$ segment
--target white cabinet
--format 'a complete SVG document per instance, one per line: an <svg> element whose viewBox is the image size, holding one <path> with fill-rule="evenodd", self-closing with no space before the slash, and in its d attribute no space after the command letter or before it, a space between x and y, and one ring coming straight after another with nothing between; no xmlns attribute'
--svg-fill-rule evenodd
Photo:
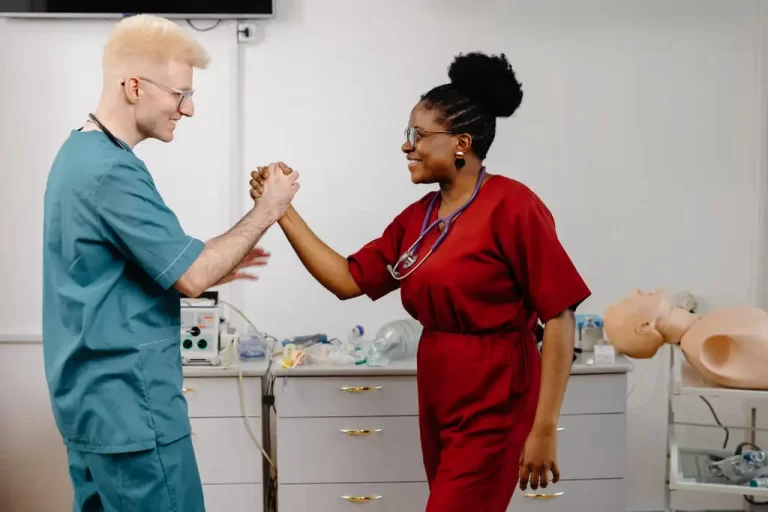
<svg viewBox="0 0 768 512"><path fill-rule="evenodd" d="M403 361L384 368L307 366L290 369L273 366L276 415L276 438L278 479L278 512L339 512L358 510L382 512L423 511L429 495L420 449L415 361ZM545 489L523 492L516 488L509 512L620 512L625 510L626 422L626 373L632 367L624 357L618 357L615 365L601 367L586 364L583 357L574 363L558 425L558 455L562 481Z"/></svg>
<svg viewBox="0 0 768 512"><path fill-rule="evenodd" d="M522 492L517 488L514 494L507 512L622 512L626 510L625 499L625 479L597 479L595 480L564 480L545 489L539 489L535 491Z"/></svg>
<svg viewBox="0 0 768 512"><path fill-rule="evenodd" d="M276 367L275 398L277 420L278 512L331 512L364 509L378 511L417 511L425 508L428 491L421 455L418 418L418 400L414 362L396 363L384 368L307 366L289 370Z"/></svg>
<svg viewBox="0 0 768 512"><path fill-rule="evenodd" d="M252 435L263 446L263 417L262 410L263 380L268 370L269 361L242 364L242 380L236 368L184 367L183 391L187 400L192 431L192 440L202 483L207 512L264 512L264 459L258 446L253 442Z"/></svg>

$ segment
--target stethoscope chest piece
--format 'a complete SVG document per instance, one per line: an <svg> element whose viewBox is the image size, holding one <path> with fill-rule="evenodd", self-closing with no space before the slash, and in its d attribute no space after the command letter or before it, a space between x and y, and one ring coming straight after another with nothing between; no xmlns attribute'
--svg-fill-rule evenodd
<svg viewBox="0 0 768 512"><path fill-rule="evenodd" d="M406 255L406 256L403 262L403 269L407 269L414 265L418 259L418 255L414 254L413 252L409 251Z"/></svg>

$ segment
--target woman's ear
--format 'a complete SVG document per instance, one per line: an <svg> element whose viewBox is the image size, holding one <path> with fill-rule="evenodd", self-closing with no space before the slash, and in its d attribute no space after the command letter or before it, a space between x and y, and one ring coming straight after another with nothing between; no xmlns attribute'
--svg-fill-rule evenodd
<svg viewBox="0 0 768 512"><path fill-rule="evenodd" d="M472 145L472 137L468 134L457 134L457 140L456 151L461 152L466 155L471 151Z"/></svg>

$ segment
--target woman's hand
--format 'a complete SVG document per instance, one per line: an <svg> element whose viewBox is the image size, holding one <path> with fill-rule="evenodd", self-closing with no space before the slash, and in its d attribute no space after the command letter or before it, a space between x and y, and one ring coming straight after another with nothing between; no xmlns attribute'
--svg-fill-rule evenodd
<svg viewBox="0 0 768 512"><path fill-rule="evenodd" d="M520 459L519 468L519 481L520 489L525 491L529 482L531 489L536 490L540 485L543 489L548 486L548 474L551 470L553 484L558 482L560 477L559 470L556 460L557 448L557 431L556 426L543 427L534 425L526 440Z"/></svg>
<svg viewBox="0 0 768 512"><path fill-rule="evenodd" d="M264 190L264 184L269 175L269 166L259 166L256 170L251 172L251 177L250 184L251 188L250 192L251 198L255 200L261 197ZM285 175L289 175L294 170L282 162L278 162L278 165L282 170Z"/></svg>

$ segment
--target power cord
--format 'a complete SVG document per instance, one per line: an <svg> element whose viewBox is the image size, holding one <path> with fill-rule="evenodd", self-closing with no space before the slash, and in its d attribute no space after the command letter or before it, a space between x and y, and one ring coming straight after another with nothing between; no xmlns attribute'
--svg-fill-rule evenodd
<svg viewBox="0 0 768 512"><path fill-rule="evenodd" d="M274 481L277 482L277 469L276 465L258 440L249 419L245 397L243 369L241 363L239 355L239 341L232 340L227 350L230 355L230 359L235 358L238 374L238 386L240 398L240 403L244 422L250 437L253 442L259 449L264 457L270 465L272 469ZM274 350L274 345L278 340L274 336L261 332L251 320L238 308L225 300L219 299L219 302L226 305L240 315L256 333L264 339L269 349L270 355ZM268 385L268 390L269 396L272 396L272 386Z"/></svg>
<svg viewBox="0 0 768 512"><path fill-rule="evenodd" d="M713 416L715 421L725 432L725 439L723 445L723 449L726 449L729 439L729 431L728 427L723 426L723 425L715 411L711 403L703 396L699 396L700 399L703 400L710 410Z"/></svg>
<svg viewBox="0 0 768 512"><path fill-rule="evenodd" d="M215 23L215 24L210 27L205 28L201 28L197 27L192 23L191 19L186 20L190 27L199 32L206 32L214 29L220 25L223 20L222 19L218 19Z"/></svg>

